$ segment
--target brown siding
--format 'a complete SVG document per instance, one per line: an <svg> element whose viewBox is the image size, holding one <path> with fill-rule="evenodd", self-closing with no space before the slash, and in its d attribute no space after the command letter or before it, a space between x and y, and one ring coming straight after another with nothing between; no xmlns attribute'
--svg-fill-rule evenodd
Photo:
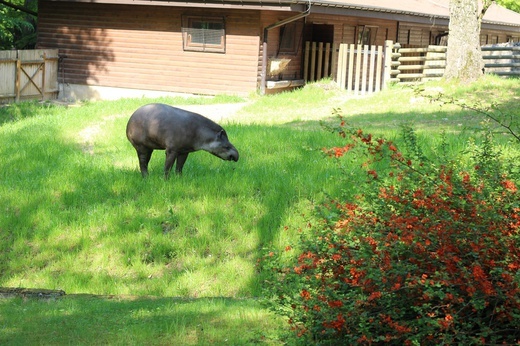
<svg viewBox="0 0 520 346"><path fill-rule="evenodd" d="M407 47L425 47L431 44L437 44L436 39L438 36L448 32L448 26L435 26L435 27L413 23L401 23L399 27L397 42L398 42ZM488 44L509 42L508 40L515 37L519 38L520 34L512 32L491 30L483 28L480 35L480 43L483 45ZM440 41L441 45L446 44L446 39Z"/></svg>
<svg viewBox="0 0 520 346"><path fill-rule="evenodd" d="M232 94L246 94L256 90L257 78L260 25L253 25L259 22L259 12L244 10L202 10L204 9L146 6L127 6L84 3L51 2L45 0L40 2L39 9L40 14L38 46L42 48L58 48L64 57L60 72L60 80L67 83L207 94L227 93ZM183 51L181 31L181 14L225 16L226 26L226 53L215 53Z"/></svg>
<svg viewBox="0 0 520 346"><path fill-rule="evenodd" d="M435 43L436 37L448 31L447 27L438 26L434 27L430 26L417 24L413 23L401 23L399 27L397 39L396 41L400 43L403 47L426 47L429 45L437 44Z"/></svg>
<svg viewBox="0 0 520 346"><path fill-rule="evenodd" d="M397 22L393 21L379 19L355 17L350 17L335 15L311 14L308 20L316 23L329 24L334 25L334 43L357 43L356 35L357 33L357 27L363 25L377 26L378 27L375 45L384 45L384 41L387 39L395 39L397 27Z"/></svg>
<svg viewBox="0 0 520 346"><path fill-rule="evenodd" d="M506 43L512 40L515 42L520 42L520 33L516 32L508 32L485 29L481 29L480 40L481 45L493 44L498 43Z"/></svg>

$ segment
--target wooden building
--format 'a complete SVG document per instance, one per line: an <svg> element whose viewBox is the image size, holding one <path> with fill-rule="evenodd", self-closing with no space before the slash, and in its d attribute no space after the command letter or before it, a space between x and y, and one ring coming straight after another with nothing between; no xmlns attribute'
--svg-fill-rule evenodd
<svg viewBox="0 0 520 346"><path fill-rule="evenodd" d="M448 27L448 0L206 0L163 1L159 0L39 0L38 42L36 48L56 48L60 53L59 81L64 97L88 98L92 97L109 98L108 94L121 91L118 95L140 95L145 90L164 92L204 94L229 94L246 95L259 90L269 92L268 81L286 81L287 86L302 85L303 55L304 42L383 44L388 39L413 47L446 43ZM493 4L484 17L481 36L483 44L520 40L520 15Z"/></svg>

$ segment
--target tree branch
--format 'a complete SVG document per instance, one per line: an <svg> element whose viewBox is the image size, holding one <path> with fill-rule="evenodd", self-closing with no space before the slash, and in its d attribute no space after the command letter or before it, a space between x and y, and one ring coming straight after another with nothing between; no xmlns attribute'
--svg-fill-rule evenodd
<svg viewBox="0 0 520 346"><path fill-rule="evenodd" d="M20 11L31 15L36 17L38 16L37 12L31 10L25 7L13 4L8 2L4 0L0 0L0 4L4 4L6 6Z"/></svg>

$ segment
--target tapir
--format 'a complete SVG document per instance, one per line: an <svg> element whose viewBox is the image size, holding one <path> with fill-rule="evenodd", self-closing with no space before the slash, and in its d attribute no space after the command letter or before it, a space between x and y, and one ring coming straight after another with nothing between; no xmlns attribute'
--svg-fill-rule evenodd
<svg viewBox="0 0 520 346"><path fill-rule="evenodd" d="M176 161L176 173L181 174L189 153L201 150L206 151L224 160L238 161L239 157L238 151L229 141L226 132L221 126L209 119L199 114L160 103L154 103L142 106L133 113L129 119L126 130L127 137L137 152L140 170L143 177L148 176L148 164L154 150L165 150L166 154L164 169L165 178L167 179L172 167Z"/></svg>

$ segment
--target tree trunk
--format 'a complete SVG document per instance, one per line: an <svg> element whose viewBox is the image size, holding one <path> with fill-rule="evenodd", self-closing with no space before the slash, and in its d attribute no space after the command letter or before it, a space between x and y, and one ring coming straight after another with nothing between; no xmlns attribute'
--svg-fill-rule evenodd
<svg viewBox="0 0 520 346"><path fill-rule="evenodd" d="M479 9L479 0L450 0L450 13L449 30L446 71L444 75L446 79L457 79L463 82L468 83L477 80L483 73L483 62L480 45L480 33L482 17L487 9L491 4L491 0L484 0L481 9Z"/></svg>

